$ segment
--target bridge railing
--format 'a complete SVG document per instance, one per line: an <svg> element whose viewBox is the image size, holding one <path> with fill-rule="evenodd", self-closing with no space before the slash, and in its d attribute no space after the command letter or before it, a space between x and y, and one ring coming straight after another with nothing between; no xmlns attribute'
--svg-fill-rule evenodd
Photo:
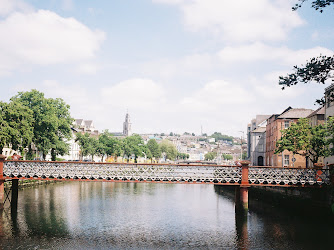
<svg viewBox="0 0 334 250"><path fill-rule="evenodd" d="M154 181L173 182L177 181L182 182L197 182L204 183L208 182L221 183L239 183L241 179L241 167L233 166L194 165L180 164L176 165L170 164L131 164L109 163L70 162L28 161L6 161L4 164L4 176L11 178L15 177L20 178L34 178L57 179L80 179L130 181Z"/></svg>
<svg viewBox="0 0 334 250"><path fill-rule="evenodd" d="M323 185L323 184L327 185L331 184L330 173L329 169L292 168L272 167L249 167L248 179L250 184L262 184L285 185L312 185L316 184Z"/></svg>
<svg viewBox="0 0 334 250"><path fill-rule="evenodd" d="M85 180L129 181L177 182L194 183L213 183L231 185L301 185L330 184L330 174L328 169L306 169L271 167L261 167L244 165L240 166L180 164L138 164L116 163L67 162L33 161L4 161L3 173L6 178L36 178L40 179Z"/></svg>

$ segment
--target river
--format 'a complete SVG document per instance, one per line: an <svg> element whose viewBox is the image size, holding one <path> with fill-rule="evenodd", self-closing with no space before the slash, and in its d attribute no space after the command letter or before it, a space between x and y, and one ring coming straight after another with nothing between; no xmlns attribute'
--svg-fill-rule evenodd
<svg viewBox="0 0 334 250"><path fill-rule="evenodd" d="M248 223L236 220L234 202L232 198L219 192L211 185L165 184L132 183L90 182L63 182L20 190L17 211L13 211L7 206L0 217L0 245L2 249L126 249L188 249L192 248L203 249L333 249L334 227L327 221L322 219L312 220L279 210L265 213L250 209L248 216Z"/></svg>

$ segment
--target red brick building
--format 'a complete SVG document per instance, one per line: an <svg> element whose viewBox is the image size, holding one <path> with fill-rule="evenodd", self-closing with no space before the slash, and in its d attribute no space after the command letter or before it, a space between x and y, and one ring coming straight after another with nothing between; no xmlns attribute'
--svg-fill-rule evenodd
<svg viewBox="0 0 334 250"><path fill-rule="evenodd" d="M275 154L276 143L281 137L281 131L290 127L292 123L297 122L299 118L304 118L310 115L314 111L310 109L296 108L289 107L280 114L274 114L267 119L266 132L266 158L265 162L267 166L289 167L306 168L306 161L305 157L298 155L294 155L290 152L286 150L279 154Z"/></svg>

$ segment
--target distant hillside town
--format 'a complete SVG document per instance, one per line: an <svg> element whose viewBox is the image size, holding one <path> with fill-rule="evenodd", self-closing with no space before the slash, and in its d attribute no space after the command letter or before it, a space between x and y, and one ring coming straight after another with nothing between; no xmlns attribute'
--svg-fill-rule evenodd
<svg viewBox="0 0 334 250"><path fill-rule="evenodd" d="M231 136L216 132L210 135L203 133L202 126L200 136L194 133L186 132L179 134L172 132L164 133L138 134L133 133L131 120L128 111L125 115L122 132L97 131L92 120L78 119L71 119L68 105L61 99L45 98L43 93L36 90L21 92L8 103L1 103L3 126L0 143L2 154L9 159L13 157L29 160L89 161L106 162L163 163L186 163L197 162L222 165L232 165L239 164L241 160L249 160L252 166L265 166L299 168L306 168L318 165L334 164L334 151L333 147L334 137L334 83L325 89L325 105L315 110L309 109L288 107L279 113L269 114L257 114L247 126L246 136L241 130L240 138ZM41 99L45 102L35 102ZM31 106L26 106L27 102Z"/></svg>

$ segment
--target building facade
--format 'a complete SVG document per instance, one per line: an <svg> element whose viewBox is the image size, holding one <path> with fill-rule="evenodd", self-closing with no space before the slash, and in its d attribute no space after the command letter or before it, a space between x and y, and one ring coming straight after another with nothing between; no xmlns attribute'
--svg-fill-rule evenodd
<svg viewBox="0 0 334 250"><path fill-rule="evenodd" d="M300 118L305 118L314 111L310 109L294 108L289 107L280 114L274 114L267 119L266 132L266 162L265 162L267 166L284 167L291 167L304 168L307 166L305 157L300 155L293 155L293 153L286 150L279 154L275 154L276 146L277 141L281 138L281 131L290 127L292 123L296 123Z"/></svg>
<svg viewBox="0 0 334 250"><path fill-rule="evenodd" d="M252 119L250 124L248 124L247 129L247 156L253 166L263 166L264 164L266 142L265 137L266 125L267 119L271 116L269 115L256 115L256 118Z"/></svg>
<svg viewBox="0 0 334 250"><path fill-rule="evenodd" d="M325 120L326 122L329 117L333 117L334 115L334 97L333 99L334 91L334 84L332 83L331 85L326 88L325 89L325 102L326 100L325 107ZM334 164L334 156L329 156L324 159L324 163L327 165L328 164ZM332 148L334 145L331 145Z"/></svg>

